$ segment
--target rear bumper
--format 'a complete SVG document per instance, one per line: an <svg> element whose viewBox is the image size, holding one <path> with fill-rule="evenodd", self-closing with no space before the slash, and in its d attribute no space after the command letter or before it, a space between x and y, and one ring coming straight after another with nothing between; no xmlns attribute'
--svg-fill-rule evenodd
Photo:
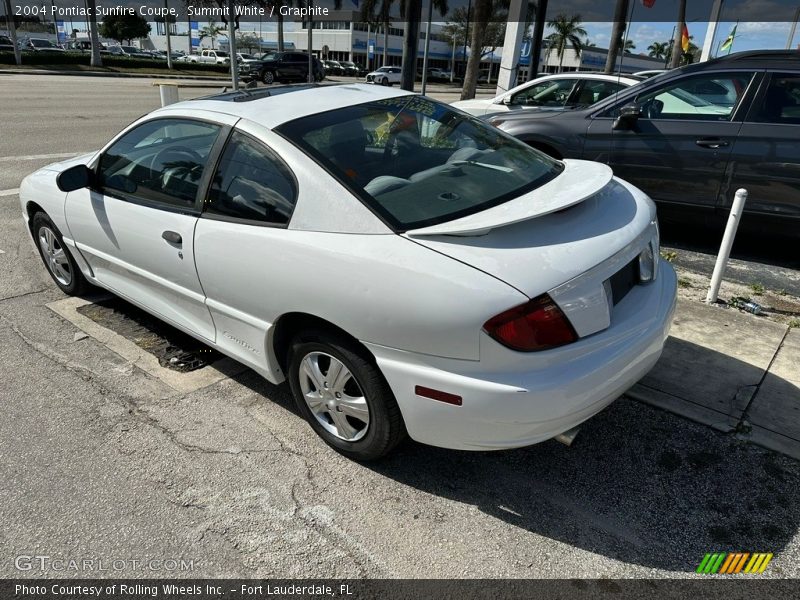
<svg viewBox="0 0 800 600"><path fill-rule="evenodd" d="M468 450L491 450L526 446L555 437L588 419L606 407L646 374L657 362L668 334L676 302L676 276L670 265L662 261L657 280L649 285L638 286L615 308L611 327L570 345L541 353L525 354L511 352L484 335L481 341L481 362L461 361L420 355L368 344L397 399L409 434L416 441L440 447ZM417 396L414 386L423 386L462 396L463 404L457 406ZM494 360L501 353L511 354L506 362ZM485 354L494 354L492 359L484 360Z"/></svg>

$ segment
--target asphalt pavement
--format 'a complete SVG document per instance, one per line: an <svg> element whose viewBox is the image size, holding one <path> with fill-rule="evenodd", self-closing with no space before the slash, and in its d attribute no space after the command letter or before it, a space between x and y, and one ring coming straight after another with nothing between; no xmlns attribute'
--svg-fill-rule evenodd
<svg viewBox="0 0 800 600"><path fill-rule="evenodd" d="M47 306L64 298L47 275L23 227L16 188L24 175L62 155L93 150L138 116L158 106L158 93L147 80L0 75L3 126L0 135L0 485L0 577L41 576L38 568L20 572L17 557L38 554L67 559L183 560L187 570L137 570L131 563L121 572L79 572L76 576L315 577L663 577L691 575L705 553L728 550L776 553L764 577L800 577L800 465L794 460L625 397L586 424L570 449L552 440L526 449L493 453L453 452L407 442L390 460L365 466L343 459L322 443L295 411L285 386L271 386L250 370L189 392L179 390L65 320Z"/></svg>

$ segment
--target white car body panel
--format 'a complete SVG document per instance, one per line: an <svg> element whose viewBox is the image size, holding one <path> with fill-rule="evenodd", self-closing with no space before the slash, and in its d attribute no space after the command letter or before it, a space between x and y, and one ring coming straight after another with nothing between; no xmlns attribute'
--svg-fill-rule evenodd
<svg viewBox="0 0 800 600"><path fill-rule="evenodd" d="M180 116L211 120L242 130L266 144L284 160L298 181L297 206L287 227L272 227L183 215L128 203L85 190L65 194L57 189L56 174L73 165L97 160L99 153L45 167L24 179L19 196L26 221L34 203L52 218L86 277L246 364L277 384L285 378L272 344L275 329L288 314L302 313L326 320L359 340L372 354L395 395L410 436L419 441L448 448L483 449L522 446L551 438L595 414L644 375L660 355L674 309L676 281L670 265L660 264L656 281L636 286L613 307L603 282L658 238L653 203L636 188L612 178L608 167L568 160L561 176L516 202L434 227L397 235L316 162L270 128L301 116L403 94L380 86L352 85L294 91L257 102L189 101L155 111L124 130L154 118ZM542 352L514 352L481 330L486 320L547 291L567 316L581 339L573 343ZM454 406L415 395L417 384L463 396L463 406ZM184 237L182 255L160 237L169 228Z"/></svg>
<svg viewBox="0 0 800 600"><path fill-rule="evenodd" d="M544 82L562 79L580 79L618 82L629 85L633 85L640 82L635 79L622 76L593 73L568 72L558 74L543 76L517 86L493 98L487 99L473 99L454 102L450 105L474 116L484 116L514 110L542 110L542 107L530 106L511 106L504 104L504 100L530 87Z"/></svg>

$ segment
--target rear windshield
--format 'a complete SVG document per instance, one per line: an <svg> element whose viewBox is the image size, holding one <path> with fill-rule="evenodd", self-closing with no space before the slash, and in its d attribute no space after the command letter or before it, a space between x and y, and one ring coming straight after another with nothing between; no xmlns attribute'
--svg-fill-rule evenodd
<svg viewBox="0 0 800 600"><path fill-rule="evenodd" d="M277 131L295 143L347 186L397 232L442 223L487 209L531 191L556 177L563 170L563 165L479 120L452 109L448 105L418 96L404 96L340 109L297 119L278 127Z"/></svg>

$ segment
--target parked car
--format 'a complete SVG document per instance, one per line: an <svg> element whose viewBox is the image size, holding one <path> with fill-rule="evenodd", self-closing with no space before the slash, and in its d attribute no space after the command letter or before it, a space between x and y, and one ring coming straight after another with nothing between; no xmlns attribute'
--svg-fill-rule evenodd
<svg viewBox="0 0 800 600"><path fill-rule="evenodd" d="M40 38L29 38L25 44L24 49L39 52L64 52L64 49L58 46L49 40Z"/></svg>
<svg viewBox="0 0 800 600"><path fill-rule="evenodd" d="M443 82L445 81L450 82L451 74L449 70L438 68L430 68L428 70L427 81Z"/></svg>
<svg viewBox="0 0 800 600"><path fill-rule="evenodd" d="M308 80L309 55L304 52L273 52L265 55L263 59L256 62L242 64L239 68L239 75L244 80L259 80L268 85L277 82L304 82ZM313 56L314 81L321 81L326 77L322 62Z"/></svg>
<svg viewBox="0 0 800 600"><path fill-rule="evenodd" d="M203 49L200 54L190 55L189 61L193 63L226 65L230 63L230 56L228 52L217 50L213 50Z"/></svg>
<svg viewBox="0 0 800 600"><path fill-rule="evenodd" d="M595 160L609 164L617 175L646 191L663 207L686 222L690 219L720 221L727 217L736 188L746 188L749 194L742 223L743 227L768 225L770 232L800 236L800 101L800 51L748 51L676 69L632 87L607 100L587 108L557 113L506 113L492 117L492 124L555 157Z"/></svg>
<svg viewBox="0 0 800 600"><path fill-rule="evenodd" d="M644 193L614 176L606 165L578 160L557 161L440 102L405 92L360 84L324 87L301 85L239 91L170 105L137 119L98 151L46 167L23 179L19 196L27 228L54 282L66 294L81 294L90 284L107 289L247 365L275 384L287 380L299 412L328 445L356 460L385 456L406 434L419 442L451 448L482 450L524 446L557 436L603 409L654 366L661 353L675 305L676 277L669 263L660 261L655 207Z"/></svg>
<svg viewBox="0 0 800 600"><path fill-rule="evenodd" d="M107 50L112 55L121 56L125 56L133 58L139 58L155 60L155 57L152 53L133 46L121 45L116 45L114 46L108 46Z"/></svg>
<svg viewBox="0 0 800 600"><path fill-rule="evenodd" d="M78 52L87 53L91 52L91 41L87 40L69 40L66 45L66 50L72 52ZM100 55L110 55L111 53L104 44L100 43Z"/></svg>
<svg viewBox="0 0 800 600"><path fill-rule="evenodd" d="M0 35L0 51L9 51L14 52L14 45L11 39L4 35Z"/></svg>
<svg viewBox="0 0 800 600"><path fill-rule="evenodd" d="M509 111L534 109L539 110L562 110L591 105L604 99L632 85L639 83L638 79L621 76L590 73L571 72L541 77L517 86L506 92L490 99L474 99L455 102L453 106L476 116L481 116Z"/></svg>
<svg viewBox="0 0 800 600"><path fill-rule="evenodd" d="M323 67L326 75L335 75L339 76L345 74L345 70L342 66L338 61L330 60L322 61Z"/></svg>
<svg viewBox="0 0 800 600"><path fill-rule="evenodd" d="M350 61L338 61L343 70L343 75L354 77L364 76L368 73L364 68L354 62Z"/></svg>
<svg viewBox="0 0 800 600"><path fill-rule="evenodd" d="M386 86L390 86L401 81L401 68L398 66L383 66L366 75L366 82Z"/></svg>

